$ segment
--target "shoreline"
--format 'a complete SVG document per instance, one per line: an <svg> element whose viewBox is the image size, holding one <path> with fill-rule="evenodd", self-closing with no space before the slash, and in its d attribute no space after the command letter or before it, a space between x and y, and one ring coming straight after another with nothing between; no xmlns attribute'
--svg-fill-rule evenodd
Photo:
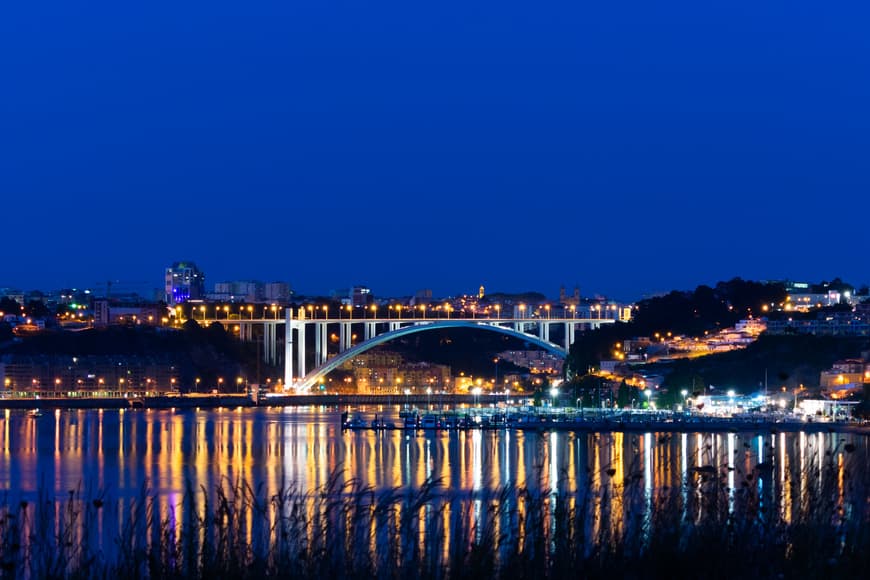
<svg viewBox="0 0 870 580"><path fill-rule="evenodd" d="M427 396L341 395L296 395L264 398L257 404L245 394L225 395L195 395L151 397L140 399L114 398L48 398L34 399L14 398L0 399L0 409L28 411L35 409L44 410L58 409L85 410L110 409L177 409L181 410L250 407L324 406L340 408L345 406L421 404L428 405ZM587 419L548 420L513 424L509 429L539 432L547 431L600 432L661 432L665 433L698 432L768 432L774 434L781 432L833 432L870 436L870 424L854 422L826 422L793 420L775 421L764 418L753 420L694 416L667 419L657 418L645 418L642 414L624 417L591 417ZM503 398L488 400L484 397L460 395L443 395L438 402L452 405L503 402ZM373 430L370 426L351 430ZM418 428L409 431L431 431ZM503 426L487 428L503 429ZM443 432L449 429L436 429Z"/></svg>

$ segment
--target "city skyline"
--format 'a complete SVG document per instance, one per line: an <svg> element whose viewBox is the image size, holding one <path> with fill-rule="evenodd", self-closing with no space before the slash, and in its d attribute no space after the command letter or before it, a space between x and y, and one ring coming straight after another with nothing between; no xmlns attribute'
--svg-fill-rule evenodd
<svg viewBox="0 0 870 580"><path fill-rule="evenodd" d="M59 2L42 13L25 4L10 7L0 27L5 88L0 97L0 168L5 238L15 244L0 273L0 284L42 287L89 286L105 279L135 281L158 276L168 262L195 259L212 280L249 278L287 280L302 293L318 294L360 282L386 295L431 288L437 296L469 291L478 284L509 292L578 285L585 291L627 299L729 278L868 281L864 257L868 246L859 219L870 211L868 76L870 41L861 26L869 8L858 4L832 9L798 1L783 7L731 2L726 8L688 2L589 6L561 3L535 9L511 3L354 6L267 6L244 12L231 3L71 6Z"/></svg>
<svg viewBox="0 0 870 580"><path fill-rule="evenodd" d="M351 297L354 288L366 288L376 299L397 298L412 298L424 290L430 300L460 297L466 295L473 296L484 290L486 294L500 294L515 295L527 293L540 293L550 300L558 300L563 290L568 296L578 292L583 298L590 299L602 298L624 302L633 302L674 291L691 291L700 286L713 286L735 278L765 282L804 285L816 285L838 280L859 290L868 284L836 275L824 279L770 278L755 279L743 276L696 281L684 287L665 288L658 291L630 296L615 295L597 291L578 284L561 283L555 288L545 287L520 286L515 289L506 289L470 282L458 290L441 294L430 291L432 286L399 289L393 293L382 292L365 284L349 283L320 291L306 291L285 280L270 279L262 277L214 279L202 270L205 280L203 294L196 299L221 300L214 295L228 293L226 289L241 285L246 287L238 292L236 297L222 299L244 302L254 287L281 286L285 292L290 292L290 299L270 297L252 300L256 302L292 302L298 299L329 297L334 299ZM5 284L0 279L0 288L25 292L56 292L69 289L93 291L97 295L105 295L107 290L114 295L136 294L145 299L158 301L165 295L164 280L162 275L159 281L132 281L104 278L91 284L48 286L39 287L31 284ZM188 260L187 263L196 266L196 262Z"/></svg>

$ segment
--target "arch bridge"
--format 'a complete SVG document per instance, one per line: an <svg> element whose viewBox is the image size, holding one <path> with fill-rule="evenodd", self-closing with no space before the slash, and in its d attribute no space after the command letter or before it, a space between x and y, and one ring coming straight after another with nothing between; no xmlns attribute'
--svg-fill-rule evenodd
<svg viewBox="0 0 870 580"><path fill-rule="evenodd" d="M282 319L274 311L271 318L246 318L209 319L194 319L204 325L218 323L233 329L241 340L254 341L254 328L262 326L263 360L269 364L284 364L284 384L302 390L312 387L322 377L353 357L391 340L416 333L443 328L476 328L515 337L536 345L551 353L564 358L575 339L577 329L598 327L616 322L617 312L613 311L613 318L603 316L593 317L580 316L574 309L552 315L550 310L543 316L517 306L511 316L498 313L494 316L472 318L410 317L398 315L363 317L342 316L317 318L317 311L300 307L286 309ZM306 348L312 341L314 346L314 369L308 372L307 367L308 358ZM562 327L562 341L558 344L549 338L553 325ZM336 354L328 352L330 339L338 344ZM283 354L278 350L283 330ZM354 343L358 337L363 340Z"/></svg>
<svg viewBox="0 0 870 580"><path fill-rule="evenodd" d="M360 320L331 320L306 318L306 311L300 308L294 313L293 309L287 308L285 318L286 329L284 358L285 370L285 385L292 385L299 391L308 390L318 383L324 376L352 358L386 342L416 333L445 328L470 328L491 331L518 338L535 345L561 358L566 358L570 345L574 342L578 326L596 328L603 324L615 323L615 319L605 318L549 317L530 317L518 316L491 318L466 319L422 318L418 319L376 318ZM306 374L306 330L314 326L315 368ZM327 356L328 331L330 325L339 325L339 353L331 358ZM563 326L563 343L557 344L550 340L550 330L555 325ZM352 328L354 324L363 324L363 341L352 346Z"/></svg>

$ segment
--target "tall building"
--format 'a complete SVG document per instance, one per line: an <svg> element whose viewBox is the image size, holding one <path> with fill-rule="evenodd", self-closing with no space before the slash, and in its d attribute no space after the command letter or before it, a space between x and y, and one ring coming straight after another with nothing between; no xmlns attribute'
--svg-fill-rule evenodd
<svg viewBox="0 0 870 580"><path fill-rule="evenodd" d="M371 299L371 291L368 287L362 286L353 286L350 293L351 304L355 307L366 307Z"/></svg>
<svg viewBox="0 0 870 580"><path fill-rule="evenodd" d="M165 272L165 286L164 299L167 304L172 305L183 303L192 299L201 299L204 295L204 275L193 262L175 262Z"/></svg>
<svg viewBox="0 0 870 580"><path fill-rule="evenodd" d="M290 285L285 282L271 282L265 284L264 293L266 301L282 303L289 301L292 293Z"/></svg>

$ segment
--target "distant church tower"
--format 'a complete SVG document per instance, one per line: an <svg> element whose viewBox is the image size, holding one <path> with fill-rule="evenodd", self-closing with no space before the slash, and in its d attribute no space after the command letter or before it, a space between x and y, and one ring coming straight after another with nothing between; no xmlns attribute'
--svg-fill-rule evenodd
<svg viewBox="0 0 870 580"><path fill-rule="evenodd" d="M483 299L485 295L485 290L483 285L481 285L479 289L478 295L478 299Z"/></svg>
<svg viewBox="0 0 870 580"><path fill-rule="evenodd" d="M564 286L560 286L559 299L560 304L567 306L578 306L581 300L580 295L580 291L579 286L574 286L573 296L569 297Z"/></svg>

